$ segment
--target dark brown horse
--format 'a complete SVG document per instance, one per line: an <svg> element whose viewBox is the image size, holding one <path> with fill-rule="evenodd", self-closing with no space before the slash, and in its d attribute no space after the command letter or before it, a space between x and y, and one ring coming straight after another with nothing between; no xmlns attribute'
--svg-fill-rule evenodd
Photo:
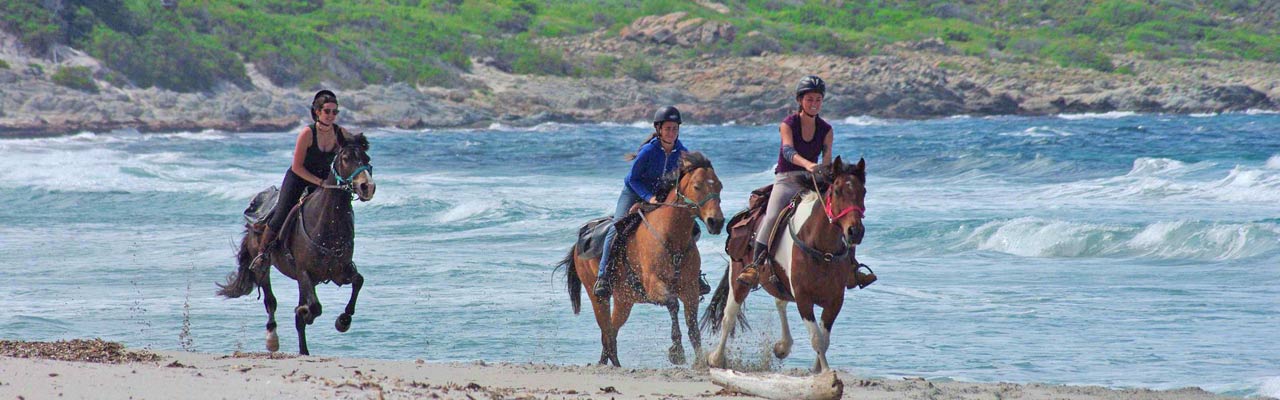
<svg viewBox="0 0 1280 400"><path fill-rule="evenodd" d="M774 355L781 360L790 354L792 340L787 321L786 306L788 302L795 302L800 315L810 332L811 344L817 355L813 370L821 373L830 369L825 355L830 342L830 331L843 304L846 286L855 265L854 246L860 244L865 230L862 223L865 207L865 161L860 159L856 165L845 165L838 156L832 165L823 167L824 180L830 183L825 193L809 192L798 205L795 212L775 236L772 273L761 281L761 286L774 297L781 324L782 337L773 347ZM707 309L704 319L710 322L712 332L719 330L722 338L708 358L710 366L721 367L725 365L725 345L734 330L741 306L750 292L744 285L734 283L733 279L742 271L741 262L731 262ZM815 320L814 305L823 307L820 325Z"/></svg>
<svg viewBox="0 0 1280 400"><path fill-rule="evenodd" d="M305 196L291 212L282 229L278 244L267 251L270 260L253 265L258 252L260 229L248 224L237 255L238 269L229 275L226 284L220 284L218 294L228 298L235 298L251 293L255 287L262 288L267 315L267 350L274 352L279 348L275 317L277 302L270 285L270 264L283 274L297 281L300 294L299 304L295 309L295 326L297 330L300 354L309 355L304 328L321 315L322 309L315 292L315 285L331 281L338 285L352 284L352 293L344 312L336 320L336 329L342 333L349 329L357 298L363 283L363 278L352 261L354 242L353 195L363 201L371 200L376 188L372 177L367 139L361 134L356 134L338 152L322 188Z"/></svg>
<svg viewBox="0 0 1280 400"><path fill-rule="evenodd" d="M621 231L618 238L625 241L625 253L615 257L611 298L597 298L592 291L587 290L601 334L602 350L599 363L620 366L617 348L617 334L628 318L634 303L651 303L667 307L672 319L672 345L667 354L672 364L683 364L685 359L678 319L679 302L683 302L689 337L697 355L701 353L701 339L697 324L697 309L701 295L699 284L701 269L700 255L692 236L697 219L702 219L711 234L719 234L724 222L719 196L722 185L709 161L700 153L686 153L681 161L677 183L666 194L660 206L642 214L642 222L628 238ZM558 265L567 267L567 284L574 313L579 313L582 286L592 287L596 280L600 261L598 257L584 257L575 245Z"/></svg>

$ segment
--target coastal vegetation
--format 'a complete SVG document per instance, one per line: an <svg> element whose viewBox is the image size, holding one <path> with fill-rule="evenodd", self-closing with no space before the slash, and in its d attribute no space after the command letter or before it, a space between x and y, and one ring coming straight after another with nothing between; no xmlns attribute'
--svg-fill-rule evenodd
<svg viewBox="0 0 1280 400"><path fill-rule="evenodd" d="M97 78L139 87L157 87L186 92L212 90L222 83L249 86L247 62L277 86L308 87L324 82L342 87L401 82L446 87L459 86L458 74L471 70L476 59L509 73L582 77L629 77L639 80L658 80L650 54L578 55L540 47L537 39L570 37L603 30L616 34L639 17L681 11L693 18L731 23L739 33L735 40L710 43L670 52L663 57L690 58L703 55L748 56L770 53L857 56L874 54L886 45L937 38L956 51L996 62L1040 63L1123 74L1132 72L1114 61L1117 54L1152 59L1236 59L1280 62L1280 4L1269 0L1090 0L976 1L904 0L816 1L752 0L724 2L720 8L683 0L165 0L78 0L30 1L0 0L0 29L13 33L32 54L49 55L60 44L83 50L104 63L111 72ZM86 89L81 70L57 71L66 86Z"/></svg>

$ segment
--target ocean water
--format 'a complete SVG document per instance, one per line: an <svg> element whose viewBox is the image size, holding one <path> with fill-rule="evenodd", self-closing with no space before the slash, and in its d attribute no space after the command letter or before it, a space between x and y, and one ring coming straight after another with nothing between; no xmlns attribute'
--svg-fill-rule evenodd
<svg viewBox="0 0 1280 400"><path fill-rule="evenodd" d="M835 119L836 154L868 161L867 234L858 254L881 278L867 290L851 291L834 329L829 357L833 367L872 377L914 376L974 382L1038 382L1166 389L1193 385L1228 395L1280 395L1280 115L1269 113L1177 116L1116 113L1043 117L953 118L912 122L858 117ZM639 123L416 131L368 129L379 192L371 202L355 204L357 231L355 259L366 279L351 332L339 334L331 327L350 290L326 284L318 289L326 312L308 331L314 355L394 359L524 361L579 365L597 360L600 346L593 316L572 314L562 274L552 272L582 222L611 212L628 165L621 156L635 149L651 128ZM134 347L212 352L262 351L265 314L256 296L229 300L214 296L215 285L234 269L233 251L242 229L241 211L255 192L281 182L295 134L205 132L171 134L89 133L53 138L0 140L0 279L0 338L44 341L98 336ZM744 206L750 189L769 183L778 142L776 126L689 126L681 134L686 146L708 154L725 185L723 209L730 215ZM619 338L624 367L666 367L669 319L661 306L638 305ZM752 360L779 332L771 300L761 291L750 296L745 313L756 329L734 339L735 356ZM282 351L297 352L290 310L297 297L294 282L275 272ZM715 284L724 268L723 236L704 235L699 244L708 278ZM814 357L794 308L790 317L797 342L784 368L808 368ZM706 347L717 338L704 333Z"/></svg>

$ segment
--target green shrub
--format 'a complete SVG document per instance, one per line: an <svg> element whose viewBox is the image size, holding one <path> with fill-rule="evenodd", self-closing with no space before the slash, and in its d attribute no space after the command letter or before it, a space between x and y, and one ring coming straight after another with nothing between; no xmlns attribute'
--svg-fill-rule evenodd
<svg viewBox="0 0 1280 400"><path fill-rule="evenodd" d="M651 64L641 57L627 57L620 61L620 66L624 75L632 78L638 81L658 81L658 77Z"/></svg>
<svg viewBox="0 0 1280 400"><path fill-rule="evenodd" d="M5 61L4 60L0 60L0 69L10 69L10 65Z"/></svg>
<svg viewBox="0 0 1280 400"><path fill-rule="evenodd" d="M1104 72L1111 72L1115 68L1110 59L1095 43L1081 39L1070 39L1051 42L1041 50L1041 54L1064 67L1075 67L1092 69Z"/></svg>
<svg viewBox="0 0 1280 400"><path fill-rule="evenodd" d="M54 83L66 87L90 93L98 93L99 90L92 77L92 71L87 67L74 67L61 67L53 74L52 79Z"/></svg>

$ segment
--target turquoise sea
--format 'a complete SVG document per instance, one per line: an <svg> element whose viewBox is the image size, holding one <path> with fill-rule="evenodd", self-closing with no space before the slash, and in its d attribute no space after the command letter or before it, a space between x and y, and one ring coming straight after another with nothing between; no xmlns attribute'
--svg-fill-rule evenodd
<svg viewBox="0 0 1280 400"><path fill-rule="evenodd" d="M881 279L867 290L851 291L834 329L829 357L833 367L869 377L910 376L976 382L1038 382L1166 389L1193 385L1226 395L1280 395L1280 114L1255 112L1217 115L1149 115L1122 113L1041 117L964 117L919 121L834 117L836 154L868 161L867 233L858 255ZM340 335L331 327L350 289L323 285L318 292L327 312L308 331L314 355L392 359L475 360L580 364L595 362L601 349L593 316L572 314L562 274L552 273L581 223L610 212L629 165L621 155L635 150L651 129L645 123L423 130L368 129L378 191L372 202L355 204L357 235L355 259L366 279L351 331ZM233 251L242 229L241 212L254 192L279 183L290 156L295 132L86 133L54 138L0 140L0 314L0 339L41 340L99 337L140 348L210 352L263 351L264 308L254 296L230 300L214 297L215 285L233 270ZM728 215L744 207L750 189L769 183L778 145L777 126L700 126L691 114L680 138L689 148L707 153L725 184L723 208ZM666 367L669 321L665 308L640 305L619 337L624 367ZM760 291L748 300L746 312L756 329L735 339L735 355L750 359L779 334L771 300ZM297 285L276 272L273 282L281 303L281 351L297 352L290 314ZM723 236L704 235L698 246L713 285L724 269ZM808 368L813 356L802 325L792 325L798 340L783 368Z"/></svg>

